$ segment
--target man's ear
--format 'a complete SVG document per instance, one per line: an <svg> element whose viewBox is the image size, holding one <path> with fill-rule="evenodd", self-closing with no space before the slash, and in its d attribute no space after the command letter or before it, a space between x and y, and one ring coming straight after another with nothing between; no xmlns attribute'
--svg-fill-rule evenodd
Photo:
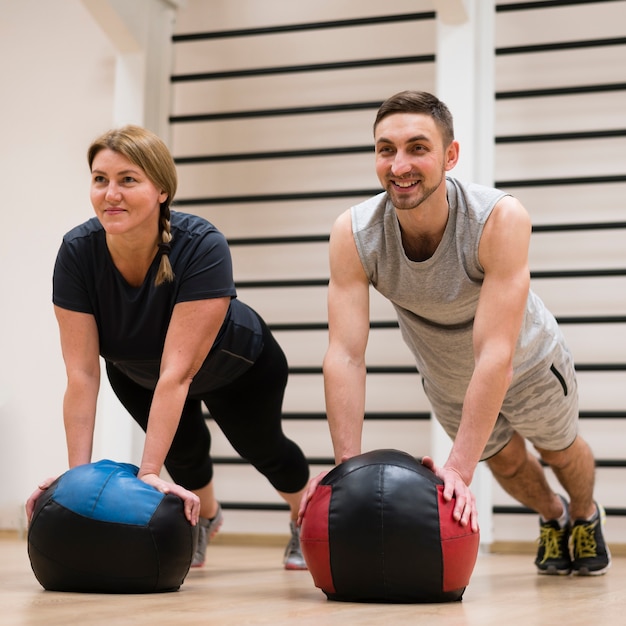
<svg viewBox="0 0 626 626"><path fill-rule="evenodd" d="M449 171L455 167L458 162L460 149L458 141L453 140L446 149L445 162L445 170Z"/></svg>

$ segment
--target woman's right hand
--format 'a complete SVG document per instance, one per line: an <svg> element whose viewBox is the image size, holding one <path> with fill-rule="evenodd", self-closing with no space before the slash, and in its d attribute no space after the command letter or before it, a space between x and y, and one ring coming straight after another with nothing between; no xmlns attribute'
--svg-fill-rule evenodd
<svg viewBox="0 0 626 626"><path fill-rule="evenodd" d="M170 493L177 496L183 501L185 516L192 526L196 526L199 520L200 504L200 499L196 494L175 483L166 481L162 479L156 474L147 473L142 475L140 471L138 478L156 489L162 493L166 494Z"/></svg>
<svg viewBox="0 0 626 626"><path fill-rule="evenodd" d="M40 483L37 488L30 496L27 500L25 507L26 513L27 523L30 524L30 523L35 506L38 499L51 485L55 481L57 477L49 477Z"/></svg>

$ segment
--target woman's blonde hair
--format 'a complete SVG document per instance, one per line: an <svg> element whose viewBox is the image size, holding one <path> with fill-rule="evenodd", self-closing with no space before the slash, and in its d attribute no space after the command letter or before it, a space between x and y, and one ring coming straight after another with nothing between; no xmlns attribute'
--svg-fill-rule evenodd
<svg viewBox="0 0 626 626"><path fill-rule="evenodd" d="M96 155L102 150L108 149L120 154L127 158L133 164L142 169L155 186L168 195L160 207L159 228L161 240L159 245L160 263L155 282L157 286L165 282L172 282L174 275L169 259L170 243L172 239L170 220L170 205L177 190L177 174L174 161L169 150L163 141L155 134L142 127L131 125L127 125L118 129L114 129L107 132L93 142L88 149L88 163L91 170Z"/></svg>

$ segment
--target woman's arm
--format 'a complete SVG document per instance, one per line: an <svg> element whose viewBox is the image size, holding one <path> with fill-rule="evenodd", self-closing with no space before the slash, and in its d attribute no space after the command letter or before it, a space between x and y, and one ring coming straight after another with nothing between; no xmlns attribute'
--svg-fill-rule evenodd
<svg viewBox="0 0 626 626"><path fill-rule="evenodd" d="M55 306L54 308L60 332L61 348L66 370L67 382L63 405L63 415L67 444L69 468L91 462L97 398L100 382L99 343L97 327L93 315L75 312Z"/></svg>
<svg viewBox="0 0 626 626"><path fill-rule="evenodd" d="M91 462L97 398L100 380L99 345L98 334L95 320L92 315L72 311L55 306L54 308L59 327L62 353L66 368L67 384L63 405L63 415L68 453L68 462L70 468ZM42 481L37 488L29 497L25 505L27 520L30 521L37 499L54 482L55 476Z"/></svg>
<svg viewBox="0 0 626 626"><path fill-rule="evenodd" d="M224 321L230 301L229 297L177 303L174 308L163 349L159 379L156 386L150 411L142 459L138 477L164 492L174 493L184 500L189 519L194 523L199 507L196 497L181 486L161 480L159 475L179 424L184 404L193 378L206 358Z"/></svg>

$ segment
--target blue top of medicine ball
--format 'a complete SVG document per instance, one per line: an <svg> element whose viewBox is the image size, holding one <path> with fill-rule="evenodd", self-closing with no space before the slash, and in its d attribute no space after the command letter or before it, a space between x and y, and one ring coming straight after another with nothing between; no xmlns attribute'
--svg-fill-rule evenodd
<svg viewBox="0 0 626 626"><path fill-rule="evenodd" d="M52 496L54 501L77 514L100 521L136 525L144 525L148 523L164 496L161 492L137 478L138 469L135 465L115 462L108 460L102 460L97 462L74 467L63 474L60 478Z"/></svg>

